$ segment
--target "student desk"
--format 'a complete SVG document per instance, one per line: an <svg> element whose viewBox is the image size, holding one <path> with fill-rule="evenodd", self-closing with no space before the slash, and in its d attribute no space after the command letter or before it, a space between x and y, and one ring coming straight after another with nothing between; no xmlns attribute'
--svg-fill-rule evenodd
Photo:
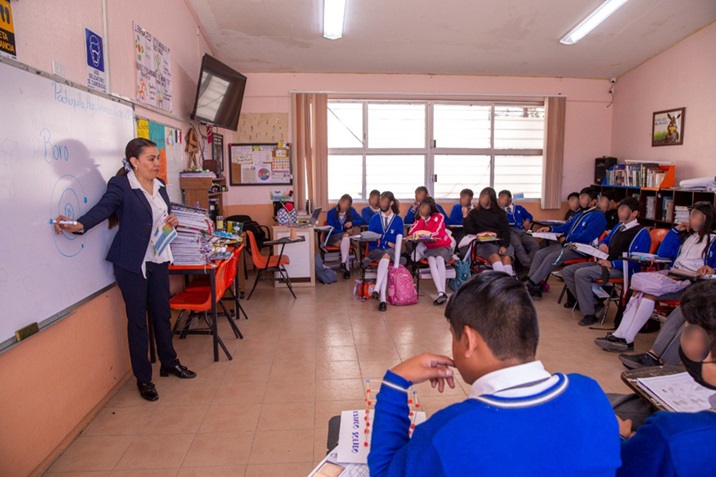
<svg viewBox="0 0 716 477"><path fill-rule="evenodd" d="M667 365L663 366L641 368L622 372L621 377L622 381L628 386L637 394L645 399L650 403L658 410L669 410L660 399L638 385L637 379L651 377L664 376L681 373L685 371L684 367Z"/></svg>
<svg viewBox="0 0 716 477"><path fill-rule="evenodd" d="M287 272L290 278L291 286L296 287L315 287L315 268L316 234L314 226L273 226L273 235L274 241L265 243L274 246L273 256L286 255L290 260L290 264L285 266ZM299 242L291 243L291 246L284 249L286 243L282 243L279 239L290 238L291 231L295 231L296 236L304 239ZM275 287L285 286L284 282L276 281Z"/></svg>

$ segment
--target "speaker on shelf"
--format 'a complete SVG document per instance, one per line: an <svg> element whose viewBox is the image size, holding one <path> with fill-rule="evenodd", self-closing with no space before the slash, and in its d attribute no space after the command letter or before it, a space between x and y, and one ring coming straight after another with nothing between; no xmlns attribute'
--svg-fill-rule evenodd
<svg viewBox="0 0 716 477"><path fill-rule="evenodd" d="M607 170L612 166L617 164L617 158L613 157L609 157L603 156L595 159L594 182L596 184L601 184L606 176Z"/></svg>

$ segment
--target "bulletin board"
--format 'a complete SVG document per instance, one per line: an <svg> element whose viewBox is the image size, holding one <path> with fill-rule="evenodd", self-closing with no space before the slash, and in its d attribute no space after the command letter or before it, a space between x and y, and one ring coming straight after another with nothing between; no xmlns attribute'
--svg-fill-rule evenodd
<svg viewBox="0 0 716 477"><path fill-rule="evenodd" d="M230 185L234 186L249 185L292 185L291 161L290 148L289 144L273 143L238 143L229 145L230 175Z"/></svg>

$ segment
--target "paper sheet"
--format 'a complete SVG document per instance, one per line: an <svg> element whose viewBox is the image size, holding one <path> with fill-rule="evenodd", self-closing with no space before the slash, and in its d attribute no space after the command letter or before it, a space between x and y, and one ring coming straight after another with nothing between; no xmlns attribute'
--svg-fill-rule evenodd
<svg viewBox="0 0 716 477"><path fill-rule="evenodd" d="M608 259L608 253L603 252L596 248L589 245L578 243L571 243L567 245L574 250L581 253L588 255L593 256L599 259L606 260Z"/></svg>
<svg viewBox="0 0 716 477"><path fill-rule="evenodd" d="M563 234L559 233L549 232L527 232L535 238L539 238L554 241L558 241L559 239Z"/></svg>
<svg viewBox="0 0 716 477"><path fill-rule="evenodd" d="M637 384L641 387L649 391L659 399L670 409L676 412L698 412L716 408L716 391L710 390L695 382L693 378L686 372L671 375L643 378L637 379Z"/></svg>

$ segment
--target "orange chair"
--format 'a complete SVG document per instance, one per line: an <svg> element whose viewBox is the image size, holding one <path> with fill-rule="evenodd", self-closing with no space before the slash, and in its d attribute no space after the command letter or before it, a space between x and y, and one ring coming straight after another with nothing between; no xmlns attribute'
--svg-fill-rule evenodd
<svg viewBox="0 0 716 477"><path fill-rule="evenodd" d="M235 322L221 300L230 281L225 276L230 264L235 258L220 262L216 270L215 281L216 287L215 302L212 302L211 288L198 288L194 290L186 290L176 295L170 299L170 309L181 310L173 329L173 333L178 333L183 340L187 334L210 334L216 336L217 341L222 348L228 359L232 359L231 355L218 334L218 330L214 326L213 320L209 319L208 315L216 305L221 306L236 337L242 339L243 337ZM207 329L190 329L190 325L193 319L201 316L207 326ZM188 316L183 320L187 311L189 312Z"/></svg>
<svg viewBox="0 0 716 477"><path fill-rule="evenodd" d="M655 228L650 231L651 243L650 253L653 254L655 253L669 231L669 229L661 228Z"/></svg>
<svg viewBox="0 0 716 477"><path fill-rule="evenodd" d="M246 235L249 242L251 253L252 262L257 270L257 275L253 286L246 300L249 301L259 281L265 280L282 282L286 284L295 300L296 296L291 285L289 276L285 266L290 264L290 260L288 256L283 255L277 256L272 255L272 250L268 256L261 254L254 236L251 231L246 231ZM270 278L262 278L264 273L269 273ZM275 275L275 272L279 274L278 279Z"/></svg>
<svg viewBox="0 0 716 477"><path fill-rule="evenodd" d="M413 273L415 277L417 284L416 288L419 295L420 291L420 271L429 268L428 260L425 258L419 260L416 267L414 268ZM456 260L453 256L449 261L445 262L446 267L452 267L456 264Z"/></svg>

